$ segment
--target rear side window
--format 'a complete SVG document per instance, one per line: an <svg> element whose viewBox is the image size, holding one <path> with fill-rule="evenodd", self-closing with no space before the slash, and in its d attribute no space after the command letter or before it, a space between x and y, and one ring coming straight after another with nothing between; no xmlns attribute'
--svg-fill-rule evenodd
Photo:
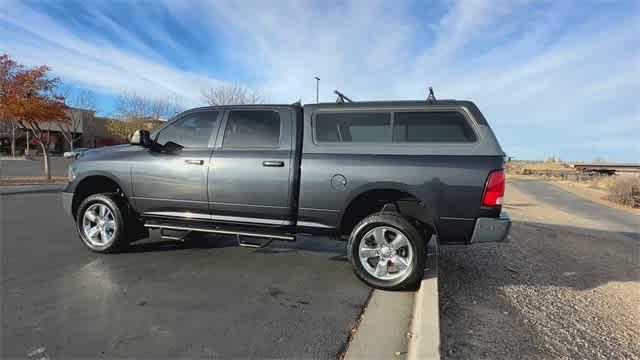
<svg viewBox="0 0 640 360"><path fill-rule="evenodd" d="M338 113L320 113L315 116L315 129L316 139L321 142L390 142L391 140L391 114L384 112L342 112Z"/></svg>
<svg viewBox="0 0 640 360"><path fill-rule="evenodd" d="M474 142L476 138L475 134L464 116L458 112L452 111L442 112L396 112L394 120L394 142Z"/></svg>
<svg viewBox="0 0 640 360"><path fill-rule="evenodd" d="M267 110L258 110L256 111L231 111L228 119L223 142L223 148L275 148L279 146L280 140L280 117L278 112Z"/></svg>

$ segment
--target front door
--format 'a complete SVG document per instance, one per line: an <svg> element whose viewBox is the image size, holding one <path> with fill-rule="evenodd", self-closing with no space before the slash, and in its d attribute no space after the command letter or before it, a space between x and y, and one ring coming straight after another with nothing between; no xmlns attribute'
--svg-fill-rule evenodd
<svg viewBox="0 0 640 360"><path fill-rule="evenodd" d="M248 224L268 227L292 225L293 221L292 209L293 205L293 197L291 183L293 176L293 156L292 133L294 113L291 109L280 109L257 108L249 110L232 110L227 112L224 129L219 132L224 135L216 148L209 172L209 195L211 212L214 221L235 224Z"/></svg>
<svg viewBox="0 0 640 360"><path fill-rule="evenodd" d="M132 166L132 177L134 200L137 208L143 215L181 218L206 219L208 215L207 177L213 146L219 127L219 118L221 114L216 111L196 111L186 113L160 130L156 136L156 142L161 146L171 142L180 145L141 152Z"/></svg>

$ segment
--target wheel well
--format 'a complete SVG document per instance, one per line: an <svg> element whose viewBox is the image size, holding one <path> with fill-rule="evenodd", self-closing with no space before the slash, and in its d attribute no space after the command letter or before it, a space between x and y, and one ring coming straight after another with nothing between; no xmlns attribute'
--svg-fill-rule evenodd
<svg viewBox="0 0 640 360"><path fill-rule="evenodd" d="M367 191L359 195L351 201L345 210L341 221L340 230L340 234L350 234L356 224L369 215L381 210L385 204L391 203L396 204L401 213L415 224L422 231L435 231L430 212L418 198L407 192L391 189L379 189Z"/></svg>
<svg viewBox="0 0 640 360"><path fill-rule="evenodd" d="M104 176L89 176L80 182L75 189L72 204L72 212L74 217L81 202L90 195L101 193L118 193L124 196L124 194L120 186L116 182L109 178Z"/></svg>

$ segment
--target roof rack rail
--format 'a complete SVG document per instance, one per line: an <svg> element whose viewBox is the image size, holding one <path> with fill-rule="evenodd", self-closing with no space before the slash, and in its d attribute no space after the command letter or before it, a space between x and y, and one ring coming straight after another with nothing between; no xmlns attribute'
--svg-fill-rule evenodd
<svg viewBox="0 0 640 360"><path fill-rule="evenodd" d="M436 100L432 86L428 88L429 92L426 100L427 102L428 103L432 103L436 101Z"/></svg>
<svg viewBox="0 0 640 360"><path fill-rule="evenodd" d="M334 90L334 92L337 96L336 103L345 103L345 100L351 103L353 102L352 100L338 90Z"/></svg>

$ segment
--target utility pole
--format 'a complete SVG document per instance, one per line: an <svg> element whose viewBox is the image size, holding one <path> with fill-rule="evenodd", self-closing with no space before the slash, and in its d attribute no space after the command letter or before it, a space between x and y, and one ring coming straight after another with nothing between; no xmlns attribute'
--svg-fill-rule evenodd
<svg viewBox="0 0 640 360"><path fill-rule="evenodd" d="M319 101L319 84L320 78L317 76L315 76L316 82L316 103L320 102Z"/></svg>

